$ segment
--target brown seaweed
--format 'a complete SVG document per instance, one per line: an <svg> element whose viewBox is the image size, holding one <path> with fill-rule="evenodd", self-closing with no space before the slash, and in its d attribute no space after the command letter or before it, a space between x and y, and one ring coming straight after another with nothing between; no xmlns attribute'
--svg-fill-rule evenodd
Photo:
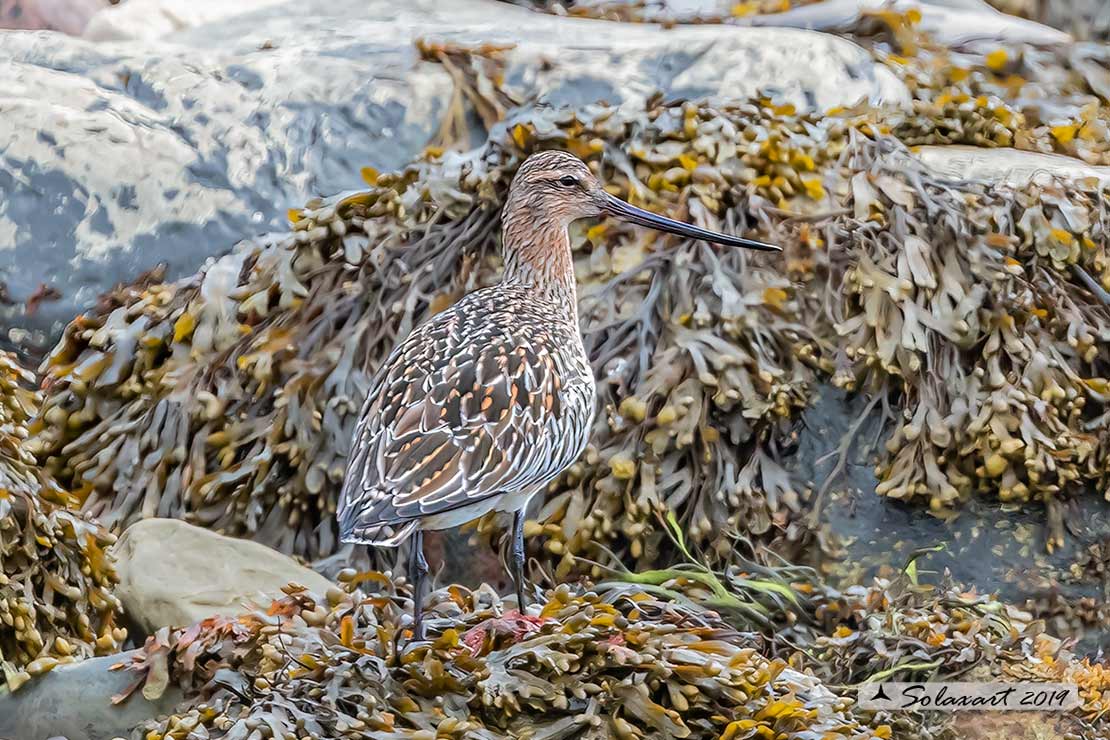
<svg viewBox="0 0 1110 740"><path fill-rule="evenodd" d="M1071 681L1080 687L1080 706L1060 718L1073 737L1095 739L1106 731L1110 676L1103 664L1078 659L1022 612L990 597L920 583L910 567L895 578L841 592L805 587L804 623L822 625L816 630L783 625L763 635L738 630L708 604L741 594L736 581L703 568L704 579L677 572L655 587L610 580L590 589L563 585L552 591L532 616L508 611L490 589L441 588L429 596L431 637L425 643L408 642L407 585L380 573L347 571L340 575L345 587L319 596L292 585L270 608L233 619L213 618L182 630L163 630L149 638L143 652L118 667L138 674L132 689L153 699L172 684L184 688L185 699L170 716L148 722L132 731L133 738L367 737L384 738L798 738L924 738L956 740L948 714L866 712L855 704L856 691L866 680L953 680L972 671L982 680Z"/></svg>
<svg viewBox="0 0 1110 740"><path fill-rule="evenodd" d="M233 620L212 619L185 630L159 633L148 641L144 654L127 667L145 676L144 691L161 691L168 679L186 686L187 702L175 715L137 729L133 736L152 740L196 733L221 738L274 737L477 738L755 738L890 738L890 728L878 723L873 728L851 715L852 701L830 691L817 680L759 652L751 636L738 633L711 613L692 604L682 605L634 588L608 586L585 592L564 586L554 591L537 617L504 612L497 596L488 590L443 589L430 597L435 634L430 642L394 648L393 634L402 618L397 591L379 573L357 575L372 589L370 595L333 593L325 599L295 589L265 612Z"/></svg>
<svg viewBox="0 0 1110 740"><path fill-rule="evenodd" d="M70 508L71 498L38 469L26 447L27 423L41 402L40 395L29 387L33 375L19 366L13 354L0 353L0 667L3 671L3 683L14 691L32 677L50 670L58 664L118 650L127 634L117 623L121 606L111 590L117 578L105 552L115 537Z"/></svg>

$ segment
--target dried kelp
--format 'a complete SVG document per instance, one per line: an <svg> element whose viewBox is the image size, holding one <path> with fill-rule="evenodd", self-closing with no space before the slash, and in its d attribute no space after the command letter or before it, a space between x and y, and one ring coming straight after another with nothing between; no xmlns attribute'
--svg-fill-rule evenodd
<svg viewBox="0 0 1110 740"><path fill-rule="evenodd" d="M189 629L157 634L127 669L139 672L145 694L159 694L170 680L186 687L186 703L175 715L136 729L134 738L246 737L505 738L816 738L890 738L890 728L880 724L871 727L852 716L852 700L835 694L816 680L758 652L750 635L739 634L696 604L682 605L633 587L611 586L585 592L562 585L535 617L505 612L491 590L443 589L431 595L432 641L413 645L393 638L407 618L401 593L381 574L365 573L357 576L373 593L350 596L336 589L325 598L294 590L267 611L232 620L211 619Z"/></svg>
<svg viewBox="0 0 1110 740"><path fill-rule="evenodd" d="M814 641L791 654L790 665L815 675L828 684L858 686L870 681L1037 681L1079 684L1081 705L1059 721L1076 738L1102 738L1110 728L1110 718L1105 711L1110 695L1110 678L1105 665L1072 654L1062 641L1045 633L1043 623L997 598L961 590L946 580L936 586L919 582L912 568L892 579L878 579L870 587L854 586L841 593L826 594L815 615L825 630ZM898 712L889 717L896 737L913 737L922 726L944 728L944 719Z"/></svg>
<svg viewBox="0 0 1110 740"><path fill-rule="evenodd" d="M787 276L744 254L691 245L652 247L653 235L634 232L613 235L603 223L577 238L583 252L577 267L586 342L600 384L602 406L590 449L540 512L548 550L560 558L555 577L564 577L582 553L597 555L599 544L610 544L627 563L656 564L664 535L656 525L660 511L677 511L692 541L731 552L731 532L799 539L805 532L797 525L803 494L779 464L774 447L788 435L792 416L804 406L821 363L812 328L797 318L807 313ZM803 119L780 125L762 125L773 110L755 103L726 110L689 104L651 108L644 126L611 116L586 123L571 116L558 131L520 123L512 129L516 144L567 147L593 159L601 150L613 165L604 177L632 201L716 228L724 221L734 228L751 230L757 215L797 194L815 208L826 195L820 187L806 187L818 148ZM774 223L767 215L762 228L773 231Z"/></svg>
<svg viewBox="0 0 1110 740"><path fill-rule="evenodd" d="M502 120L509 110L522 103L504 90L502 83L505 73L502 53L513 47L509 46L485 45L477 47L422 40L416 42L422 58L442 64L454 81L453 98L449 106L449 113L444 116L436 143L438 148L458 148L460 144L470 141L468 115L471 111L476 114L487 130Z"/></svg>
<svg viewBox="0 0 1110 740"><path fill-rule="evenodd" d="M1065 725L1080 738L1102 738L1110 728L1110 678L1105 663L1075 656L1063 641L1045 632L1045 622L993 596L960 589L947 575L932 583L921 578L915 561L928 551L917 551L903 569L891 577L877 578L869 585L854 585L841 591L828 587L812 570L783 563L761 564L748 561L718 570L691 560L676 568L622 575L633 584L652 584L654 594L685 604L712 608L733 626L743 629L752 624L750 605L756 596L766 607L756 635L760 651L820 680L835 691L849 693L871 681L979 680L1068 682L1080 685L1081 705L1069 714ZM897 711L888 717L879 713L870 720L890 722L895 737L963 738L962 734L948 735L944 718Z"/></svg>
<svg viewBox="0 0 1110 740"><path fill-rule="evenodd" d="M28 435L27 422L39 409L42 399L40 394L33 389L34 376L31 372L23 368L13 354L0 351L0 490L12 493L36 494L40 486L40 476L35 467L34 457L26 448L25 441Z"/></svg>
<svg viewBox="0 0 1110 740"><path fill-rule="evenodd" d="M41 401L39 394L28 387L32 377L10 354L0 352L0 665L6 685L14 691L35 674L46 672L59 663L118 650L127 632L114 625L121 605L111 591L116 576L104 552L115 537L68 508L68 498L35 465L34 458L25 447L27 422Z"/></svg>

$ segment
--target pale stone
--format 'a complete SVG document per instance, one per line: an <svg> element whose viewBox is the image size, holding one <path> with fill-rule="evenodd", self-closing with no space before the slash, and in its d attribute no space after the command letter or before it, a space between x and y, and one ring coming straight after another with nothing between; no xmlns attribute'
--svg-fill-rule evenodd
<svg viewBox="0 0 1110 740"><path fill-rule="evenodd" d="M1026 43L1048 45L1069 43L1072 39L1069 34L1050 26L1020 17L1018 13L1001 12L983 0L826 0L816 3L798 5L784 12L731 17L737 0L656 0L643 6L637 0L616 0L638 8L646 19L658 22L692 23L697 21L771 27L803 28L824 31L854 32L872 13L884 11L903 13L914 11L921 16L917 26L941 44L950 45ZM577 0L575 7L612 8L615 0ZM1100 0L1080 0L1086 3L1085 13L1088 18L1097 14L1090 6ZM1032 0L1010 0L1016 4Z"/></svg>
<svg viewBox="0 0 1110 740"><path fill-rule="evenodd" d="M116 591L128 616L150 633L164 626L177 627L190 625L211 616L233 616L254 605L266 607L272 600L283 596L282 588L291 582L305 586L314 593L322 595L333 585L327 579L280 553L255 542L227 537L174 519L148 519L137 522L128 528L112 548L120 581Z"/></svg>
<svg viewBox="0 0 1110 740"><path fill-rule="evenodd" d="M1087 180L1100 184L1110 182L1110 167L1090 165L1076 158L1060 155L1005 148L982 148L959 145L934 146L930 145L913 148L914 154L924 165L938 174L954 180L985 180L1020 187L1032 182L1041 182L1055 177L1070 180Z"/></svg>
<svg viewBox="0 0 1110 740"><path fill-rule="evenodd" d="M81 34L92 16L103 8L108 6L110 0L0 0L0 29L41 30L54 30L73 35Z"/></svg>

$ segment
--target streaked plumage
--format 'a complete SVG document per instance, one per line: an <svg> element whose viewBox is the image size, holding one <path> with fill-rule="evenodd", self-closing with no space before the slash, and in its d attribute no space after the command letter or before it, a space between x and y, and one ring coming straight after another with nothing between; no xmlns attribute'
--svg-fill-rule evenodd
<svg viewBox="0 0 1110 740"><path fill-rule="evenodd" d="M376 544L397 544L423 520L438 516L444 528L473 519L497 507L499 497L513 499L535 493L575 460L585 446L594 410L594 383L576 324L551 319L556 309L523 285L499 285L474 292L412 332L391 355L370 394L370 400L357 427L348 477L343 492L340 520L345 539ZM383 532L383 525L397 527L395 532Z"/></svg>
<svg viewBox="0 0 1110 740"><path fill-rule="evenodd" d="M567 226L576 219L606 214L651 227L736 246L772 250L776 247L707 231L651 214L610 196L582 161L565 152L549 151L531 156L517 171L502 215L505 270L500 284L474 292L417 328L395 348L376 376L357 426L337 513L343 541L390 546L414 534L412 567L416 639L421 639L421 581L427 569L422 552L422 531L450 528L494 510L513 512L513 563L519 607L523 609L523 512L529 500L576 460L586 446L595 408L595 385L578 326L576 288Z"/></svg>

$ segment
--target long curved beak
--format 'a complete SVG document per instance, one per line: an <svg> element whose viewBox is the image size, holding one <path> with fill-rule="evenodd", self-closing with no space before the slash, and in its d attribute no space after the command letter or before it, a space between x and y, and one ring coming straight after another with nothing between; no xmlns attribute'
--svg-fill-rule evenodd
<svg viewBox="0 0 1110 740"><path fill-rule="evenodd" d="M782 252L781 247L770 244L715 232L662 216L634 206L606 192L605 197L605 209L608 214L628 222L665 232L733 247L773 252Z"/></svg>

